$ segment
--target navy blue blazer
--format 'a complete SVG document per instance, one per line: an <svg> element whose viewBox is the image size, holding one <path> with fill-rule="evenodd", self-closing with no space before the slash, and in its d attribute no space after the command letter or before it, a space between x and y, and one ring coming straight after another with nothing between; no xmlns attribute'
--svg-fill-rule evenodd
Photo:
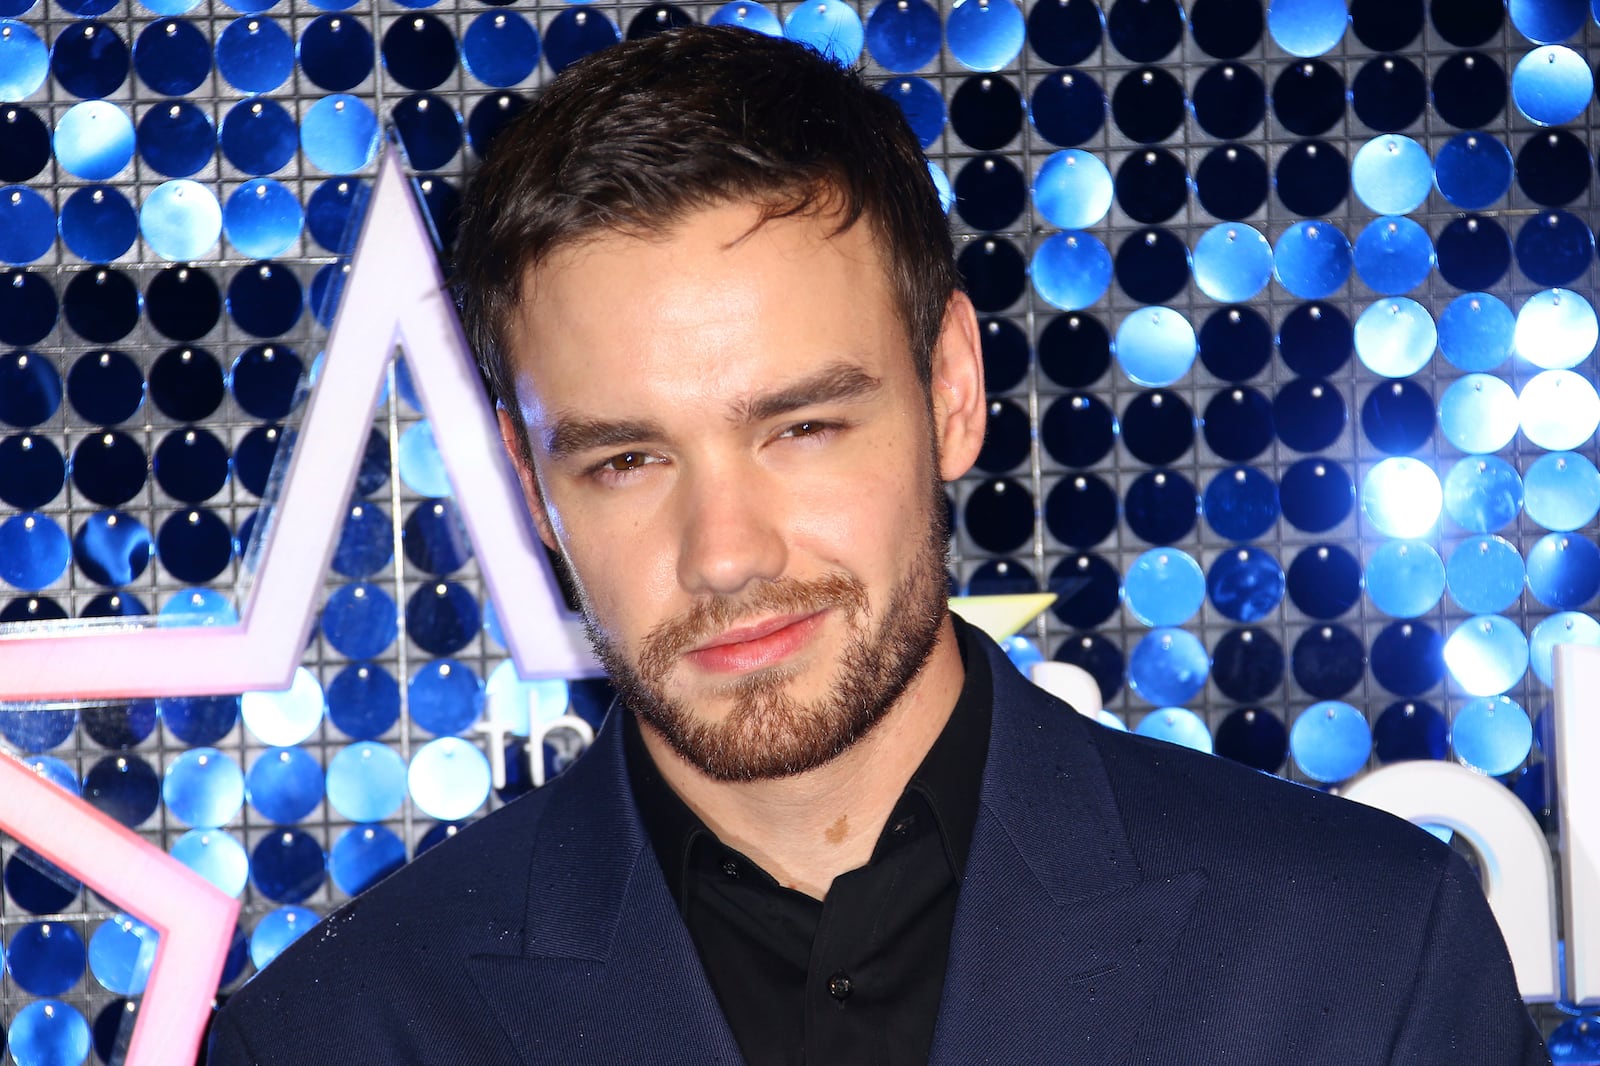
<svg viewBox="0 0 1600 1066"><path fill-rule="evenodd" d="M1433 837L1385 814L1211 757L1099 727L1027 681L985 640L994 675L994 719L977 823L959 901L932 1055L934 1064L1129 1064L1530 1066L1550 1062L1519 998L1506 951L1472 871ZM632 799L615 712L590 752L556 781L473 825L323 920L231 998L215 1020L210 1061L216 1066L255 1064L734 1064L743 1061L658 867Z"/></svg>

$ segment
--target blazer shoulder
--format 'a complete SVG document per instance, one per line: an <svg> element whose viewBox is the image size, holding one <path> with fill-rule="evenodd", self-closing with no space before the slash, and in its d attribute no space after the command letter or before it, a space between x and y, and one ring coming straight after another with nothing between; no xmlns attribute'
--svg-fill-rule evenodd
<svg viewBox="0 0 1600 1066"><path fill-rule="evenodd" d="M1282 877L1310 871L1385 881L1410 881L1415 892L1432 894L1451 861L1454 851L1429 833L1387 812L1262 772L1221 757L1106 728L1084 720L1085 733L1100 755L1128 836L1140 858L1163 866L1175 862L1221 870L1242 866L1276 869Z"/></svg>
<svg viewBox="0 0 1600 1066"><path fill-rule="evenodd" d="M340 989L341 1009L350 1009L352 999L367 999L371 1005L402 1001L421 968L435 969L477 951L502 949L520 935L530 878L530 855L563 779L559 777L544 788L514 800L421 855L321 919L228 998L222 1015L241 1030L258 1031L267 1017L304 1026L326 1008L329 987Z"/></svg>

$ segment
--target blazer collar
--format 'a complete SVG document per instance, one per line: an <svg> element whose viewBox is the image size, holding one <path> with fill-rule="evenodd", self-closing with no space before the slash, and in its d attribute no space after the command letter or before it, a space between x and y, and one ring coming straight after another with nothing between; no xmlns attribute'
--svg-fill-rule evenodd
<svg viewBox="0 0 1600 1066"><path fill-rule="evenodd" d="M950 958L932 1057L933 1064L1076 1060L1070 1049L1082 1047L1082 1061L1102 1064L1128 1061L1179 940L1207 883L1204 870L1153 872L1142 869L1128 838L1094 739L1099 728L1024 679L990 640L982 641L993 672L994 714L978 817L952 935ZM544 805L531 851L519 925L488 938L468 960L468 972L526 1063L616 1061L739 1063L742 1059L647 842L629 787L620 719L614 711L588 753L547 794L518 802Z"/></svg>
<svg viewBox="0 0 1600 1066"><path fill-rule="evenodd" d="M1130 1060L1174 951L1207 882L1202 869L1160 873L1143 870L1132 848L1095 741L1100 728L1023 678L992 642L984 641L994 670L995 712L979 820L956 918L932 1061L936 1064L1043 1061L1112 1064Z"/></svg>
<svg viewBox="0 0 1600 1066"><path fill-rule="evenodd" d="M547 794L518 802L545 803L531 849L519 936L507 930L467 958L467 969L483 998L526 1063L652 1062L741 1063L742 1059L650 849L629 788L619 715L614 708L592 747Z"/></svg>

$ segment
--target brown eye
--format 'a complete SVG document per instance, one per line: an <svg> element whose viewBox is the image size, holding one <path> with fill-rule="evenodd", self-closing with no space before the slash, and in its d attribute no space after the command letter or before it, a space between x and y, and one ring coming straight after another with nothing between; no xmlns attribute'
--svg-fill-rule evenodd
<svg viewBox="0 0 1600 1066"><path fill-rule="evenodd" d="M608 461L607 467L615 471L630 471L643 465L644 459L640 453L629 452L617 456Z"/></svg>

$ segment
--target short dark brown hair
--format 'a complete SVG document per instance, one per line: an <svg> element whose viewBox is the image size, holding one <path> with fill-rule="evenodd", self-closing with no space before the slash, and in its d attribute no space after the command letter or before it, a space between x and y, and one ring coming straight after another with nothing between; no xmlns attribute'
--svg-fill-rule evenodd
<svg viewBox="0 0 1600 1066"><path fill-rule="evenodd" d="M919 375L926 384L949 297L959 286L948 225L918 142L894 101L807 46L737 28L694 26L612 46L571 66L501 131L467 192L455 254L453 282L465 329L492 393L522 426L508 354L509 332L528 272L556 250L608 231L643 235L665 229L696 210L736 200L760 204L763 221L818 210L836 213L840 232L863 219L871 226L884 258Z"/></svg>

